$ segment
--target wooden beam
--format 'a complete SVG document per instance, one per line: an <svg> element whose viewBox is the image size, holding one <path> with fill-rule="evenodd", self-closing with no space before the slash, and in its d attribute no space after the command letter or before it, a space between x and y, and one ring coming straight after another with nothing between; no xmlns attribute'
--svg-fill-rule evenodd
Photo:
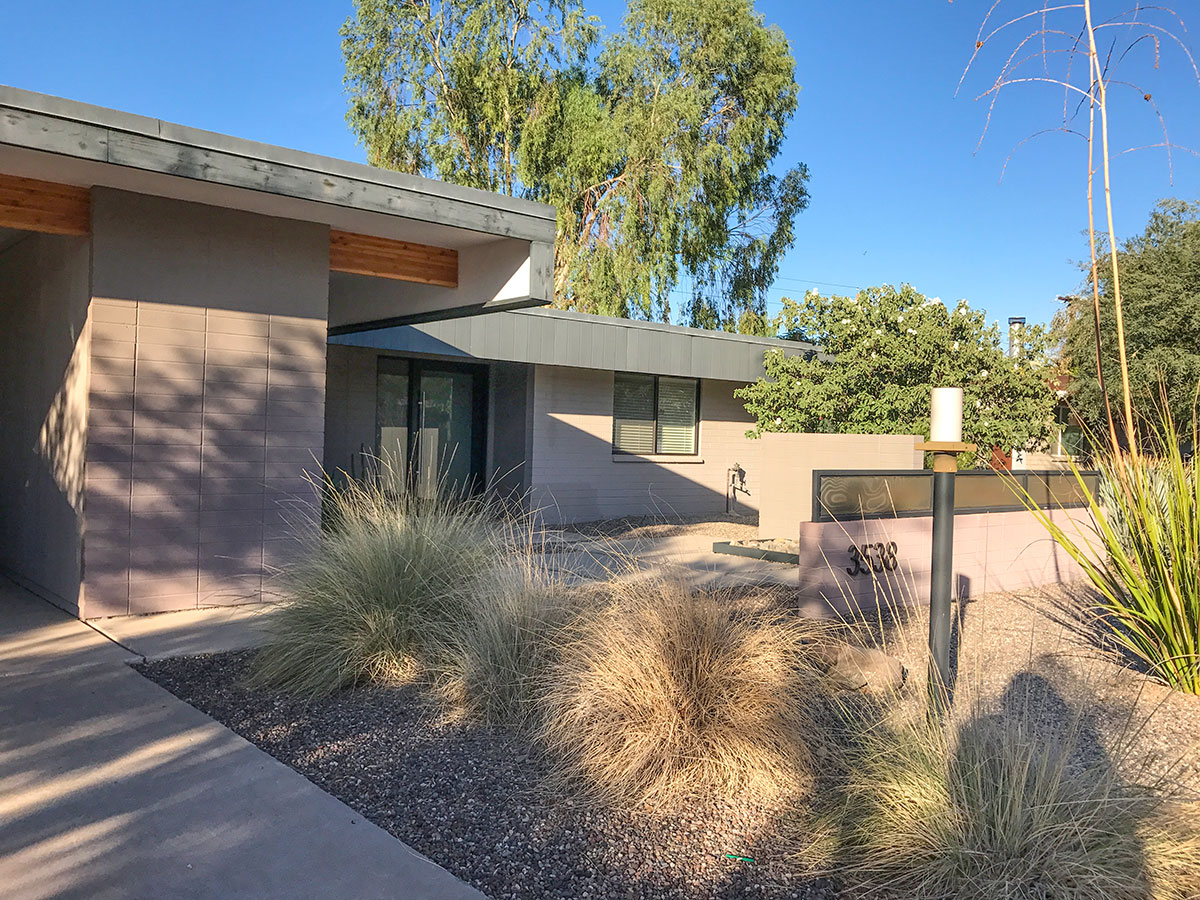
<svg viewBox="0 0 1200 900"><path fill-rule="evenodd" d="M330 270L454 288L458 287L458 254L457 250L335 230L331 230L330 249Z"/></svg>
<svg viewBox="0 0 1200 900"><path fill-rule="evenodd" d="M84 236L90 234L90 189L81 187L0 174L0 226L24 230L56 234Z"/></svg>

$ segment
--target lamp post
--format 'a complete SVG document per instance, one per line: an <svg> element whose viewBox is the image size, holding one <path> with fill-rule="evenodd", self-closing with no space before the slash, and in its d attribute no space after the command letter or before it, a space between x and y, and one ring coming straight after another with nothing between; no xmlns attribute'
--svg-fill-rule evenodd
<svg viewBox="0 0 1200 900"><path fill-rule="evenodd" d="M953 561L954 496L958 454L975 451L976 445L962 442L963 394L961 387L933 388L931 402L930 441L917 444L916 449L934 453L932 546L931 569L929 645L930 653L928 682L931 716L941 719L948 705L948 688L950 681L951 602Z"/></svg>

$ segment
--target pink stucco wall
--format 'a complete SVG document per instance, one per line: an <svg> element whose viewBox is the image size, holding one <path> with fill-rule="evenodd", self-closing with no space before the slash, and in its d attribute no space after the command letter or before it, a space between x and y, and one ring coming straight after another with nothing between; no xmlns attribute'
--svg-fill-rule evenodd
<svg viewBox="0 0 1200 900"><path fill-rule="evenodd" d="M803 597L825 599L839 609L855 604L873 606L881 600L902 605L929 602L932 517L919 517L799 524L799 584ZM953 570L953 596L965 599L996 591L1011 591L1079 580L1084 573L1060 545L1051 540L1043 526L1027 510L973 514L959 513L955 518ZM876 554L875 545L895 543L896 569L892 572L851 575L848 570L854 567L851 545L872 545L871 554ZM1090 520L1087 509L1051 510L1050 517L1085 537L1089 534Z"/></svg>

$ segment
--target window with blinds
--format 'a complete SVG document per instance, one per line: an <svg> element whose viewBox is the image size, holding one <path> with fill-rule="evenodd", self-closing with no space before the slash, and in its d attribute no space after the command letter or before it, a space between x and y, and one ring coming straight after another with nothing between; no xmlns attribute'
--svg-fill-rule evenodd
<svg viewBox="0 0 1200 900"><path fill-rule="evenodd" d="M698 381L694 379L623 373L614 376L613 452L639 454L694 455L697 451L698 399Z"/></svg>

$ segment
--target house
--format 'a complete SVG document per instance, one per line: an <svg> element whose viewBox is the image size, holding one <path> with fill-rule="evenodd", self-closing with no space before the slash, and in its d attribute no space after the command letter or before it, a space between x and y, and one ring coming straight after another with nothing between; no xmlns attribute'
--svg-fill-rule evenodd
<svg viewBox="0 0 1200 900"><path fill-rule="evenodd" d="M314 501L304 473L322 459L341 397L326 403L328 336L452 316L463 317L544 304L551 298L555 212L548 206L230 137L8 87L0 87L0 450L0 572L85 619L260 599L272 573L297 546L290 538L298 518L312 517ZM433 375L420 381L429 395L436 389Z"/></svg>
<svg viewBox="0 0 1200 900"><path fill-rule="evenodd" d="M326 387L325 467L330 471L364 472L379 458L387 460L389 473L410 472L417 490L429 491L438 480L460 485L472 482L521 498L550 524L644 515L665 517L723 513L733 501L742 512L758 510L761 442L744 437L755 422L733 391L762 376L764 352L806 353L813 347L801 343L548 309L526 309L477 317L448 319L388 328L351 326L331 328Z"/></svg>

